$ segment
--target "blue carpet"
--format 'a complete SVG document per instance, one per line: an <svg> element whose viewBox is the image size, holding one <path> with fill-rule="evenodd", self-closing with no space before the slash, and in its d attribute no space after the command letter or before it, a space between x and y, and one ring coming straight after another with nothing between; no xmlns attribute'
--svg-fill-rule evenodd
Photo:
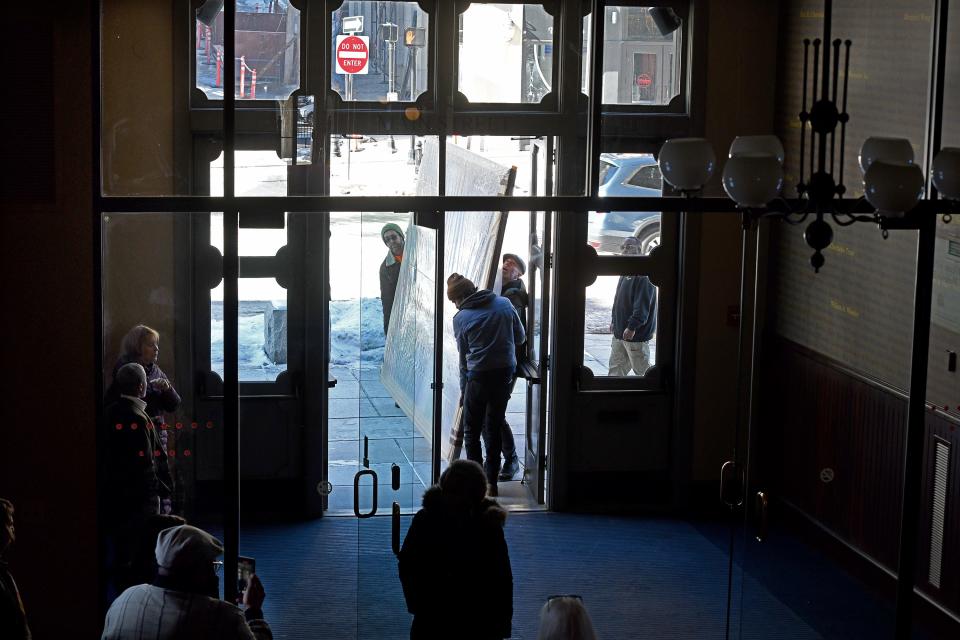
<svg viewBox="0 0 960 640"><path fill-rule="evenodd" d="M512 513L505 528L514 575L513 639L535 639L540 608L550 594L576 593L582 596L601 639L644 638L723 638L726 619L727 554L687 522L669 519L613 517L547 513ZM268 592L264 610L277 639L358 638L381 640L407 638L411 616L406 611L390 545L390 518L357 519L328 517L308 523L243 526L240 553L257 558L257 570ZM822 637L756 580L749 585L750 601L770 620L776 621L781 633L751 637L814 638ZM411 519L403 518L404 533Z"/></svg>

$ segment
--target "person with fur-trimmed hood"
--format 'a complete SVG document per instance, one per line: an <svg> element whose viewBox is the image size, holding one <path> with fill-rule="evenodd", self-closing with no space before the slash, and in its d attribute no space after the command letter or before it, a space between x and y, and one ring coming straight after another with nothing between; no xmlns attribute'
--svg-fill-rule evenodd
<svg viewBox="0 0 960 640"><path fill-rule="evenodd" d="M439 484L429 488L423 496L423 507L414 517L399 554L399 574L408 610L414 616L410 636L412 640L456 638L467 640L499 640L510 637L513 611L513 582L509 556L503 530L507 512L486 495L487 482L483 468L477 462L461 459L453 461L441 476Z"/></svg>

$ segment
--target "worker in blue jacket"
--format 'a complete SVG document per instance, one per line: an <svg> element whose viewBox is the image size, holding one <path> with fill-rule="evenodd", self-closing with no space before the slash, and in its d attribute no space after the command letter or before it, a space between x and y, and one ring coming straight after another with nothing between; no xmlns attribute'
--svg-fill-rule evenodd
<svg viewBox="0 0 960 640"><path fill-rule="evenodd" d="M631 370L639 376L643 376L651 365L649 342L655 335L657 312L657 292L655 287L646 276L621 276L618 282L613 305L611 327L612 336L611 351L608 368L610 376L628 376ZM636 238L627 237L621 247L621 255L640 255L640 244Z"/></svg>
<svg viewBox="0 0 960 640"><path fill-rule="evenodd" d="M463 402L464 442L467 458L483 465L488 482L490 495L496 495L501 453L501 426L504 420L516 366L516 345L524 343L526 338L522 324L510 301L487 290L478 290L468 278L456 273L447 279L447 296L459 309L452 322L460 359L460 383ZM486 463L484 464L480 442L481 434L486 448Z"/></svg>

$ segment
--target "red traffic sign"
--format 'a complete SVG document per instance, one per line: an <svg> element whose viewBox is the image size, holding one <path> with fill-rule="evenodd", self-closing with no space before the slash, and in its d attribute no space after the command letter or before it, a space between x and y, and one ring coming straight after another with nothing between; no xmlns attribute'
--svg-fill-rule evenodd
<svg viewBox="0 0 960 640"><path fill-rule="evenodd" d="M336 73L341 74L368 74L367 64L369 55L369 36L347 35L338 35L336 45Z"/></svg>
<svg viewBox="0 0 960 640"><path fill-rule="evenodd" d="M645 73L640 73L636 78L636 82L637 86L642 88L649 87L652 83L652 79L650 75Z"/></svg>

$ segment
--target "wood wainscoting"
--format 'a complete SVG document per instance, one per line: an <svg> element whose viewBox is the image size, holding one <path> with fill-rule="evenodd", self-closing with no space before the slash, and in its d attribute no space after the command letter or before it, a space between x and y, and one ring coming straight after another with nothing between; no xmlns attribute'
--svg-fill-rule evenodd
<svg viewBox="0 0 960 640"><path fill-rule="evenodd" d="M754 422L752 444L753 486L769 487L772 497L800 511L833 535L891 572L896 572L907 410L907 394L860 374L824 356L780 337L767 335L759 363L760 419ZM956 420L929 406L927 410L917 574L917 587L933 601L960 616L960 462L960 429Z"/></svg>

